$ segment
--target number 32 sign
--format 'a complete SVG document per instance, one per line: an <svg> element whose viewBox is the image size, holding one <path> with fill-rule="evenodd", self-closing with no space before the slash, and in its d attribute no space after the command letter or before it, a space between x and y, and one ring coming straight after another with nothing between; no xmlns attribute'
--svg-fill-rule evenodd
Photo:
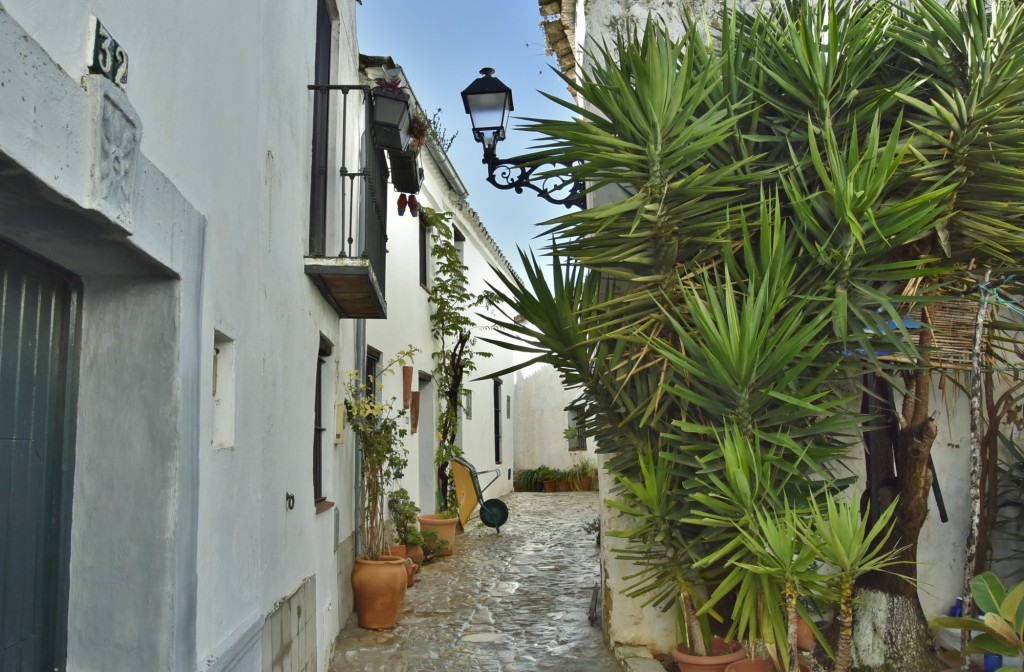
<svg viewBox="0 0 1024 672"><path fill-rule="evenodd" d="M92 53L92 61L89 67L90 71L104 76L122 89L126 89L128 78L128 56L118 43L96 17L92 17L93 38Z"/></svg>

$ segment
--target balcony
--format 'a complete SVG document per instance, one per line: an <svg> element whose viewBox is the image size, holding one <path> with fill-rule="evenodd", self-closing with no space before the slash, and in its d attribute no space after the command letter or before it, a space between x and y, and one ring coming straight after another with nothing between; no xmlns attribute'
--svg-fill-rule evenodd
<svg viewBox="0 0 1024 672"><path fill-rule="evenodd" d="M314 106L313 161L310 214L309 253L304 260L304 270L340 318L361 319L383 319L388 315L385 296L387 192L388 171L383 150L375 147L363 130L369 127L372 117L372 101L367 85L309 85L315 96ZM339 94L341 110L337 116L338 132L335 137L340 165L338 183L331 185L327 180L333 172L330 167L330 104L334 93ZM341 248L336 257L327 254L329 213L333 213ZM361 107L365 117L365 126L349 128L349 105ZM328 194L336 195L337 208L328 208ZM351 154L358 157L355 161L363 165L353 168Z"/></svg>

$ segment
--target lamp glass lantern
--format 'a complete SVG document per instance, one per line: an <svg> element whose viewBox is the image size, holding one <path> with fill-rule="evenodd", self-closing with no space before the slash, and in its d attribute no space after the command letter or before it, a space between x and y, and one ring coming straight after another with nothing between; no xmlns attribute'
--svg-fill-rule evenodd
<svg viewBox="0 0 1024 672"><path fill-rule="evenodd" d="M411 126L410 103L408 98L386 92L375 91L373 95L373 111L374 133L377 143L381 148L402 151L406 150L411 140Z"/></svg>
<svg viewBox="0 0 1024 672"><path fill-rule="evenodd" d="M474 138L484 146L484 161L494 157L496 143L504 139L510 113L513 109L512 90L493 75L493 68L484 68L479 71L482 76L476 79L461 93L466 113L470 115Z"/></svg>

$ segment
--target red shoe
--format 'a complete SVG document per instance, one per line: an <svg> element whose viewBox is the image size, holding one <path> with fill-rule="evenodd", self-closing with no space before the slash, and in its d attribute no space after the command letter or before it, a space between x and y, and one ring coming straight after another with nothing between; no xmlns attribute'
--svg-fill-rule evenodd
<svg viewBox="0 0 1024 672"><path fill-rule="evenodd" d="M412 217L419 217L419 205L415 195L409 195L408 202L410 213Z"/></svg>
<svg viewBox="0 0 1024 672"><path fill-rule="evenodd" d="M406 208L408 202L406 194L402 193L399 197L397 202L398 214L400 216L404 216Z"/></svg>

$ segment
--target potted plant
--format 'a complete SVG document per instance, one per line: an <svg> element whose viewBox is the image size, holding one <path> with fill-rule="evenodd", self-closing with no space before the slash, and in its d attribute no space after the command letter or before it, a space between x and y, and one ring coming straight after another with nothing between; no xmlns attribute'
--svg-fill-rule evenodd
<svg viewBox="0 0 1024 672"><path fill-rule="evenodd" d="M943 616L931 620L928 625L933 628L954 628L974 633L963 653L980 653L1005 657L1024 658L1024 583L1019 583L1007 591L997 576L991 572L986 571L974 577L971 583L971 592L974 603L984 615L977 617L959 617ZM1023 668L1003 666L999 671L1019 670Z"/></svg>
<svg viewBox="0 0 1024 672"><path fill-rule="evenodd" d="M380 630L394 628L408 578L404 559L388 555L389 540L385 518L387 495L392 483L400 479L407 464L407 452L402 444L407 430L398 423L406 411L394 408L395 399L378 401L383 376L403 365L416 351L411 347L397 355L384 366L376 378L369 382L361 382L356 372L351 372L345 384L345 402L346 416L359 442L363 485L362 517L360 526L362 553L356 560L351 577L359 625L364 628Z"/></svg>
<svg viewBox="0 0 1024 672"><path fill-rule="evenodd" d="M389 150L406 151L411 139L411 117L409 96L399 78L382 77L375 80L375 85L371 91L373 104L373 134L378 147Z"/></svg>
<svg viewBox="0 0 1024 672"><path fill-rule="evenodd" d="M422 533L417 529L411 529L408 534L406 546L407 552L407 557L415 563L418 571L425 561L425 553L423 547L424 542Z"/></svg>
<svg viewBox="0 0 1024 672"><path fill-rule="evenodd" d="M458 514L446 509L442 509L436 514L420 514L418 518L421 529L426 537L427 532L437 535L445 544L439 555L448 557L455 551L455 541L456 527L459 521Z"/></svg>
<svg viewBox="0 0 1024 672"><path fill-rule="evenodd" d="M593 460L586 456L575 458L573 466L569 470L569 478L576 490L585 491L590 491L593 486L593 474L596 466Z"/></svg>
<svg viewBox="0 0 1024 672"><path fill-rule="evenodd" d="M893 566L899 564L897 556L903 549L899 548L883 551L887 539L891 536L894 526L893 516L897 506L898 500L881 512L873 525L869 525L868 515L854 502L836 500L826 493L823 507L813 506L807 521L802 523L801 540L812 548L816 556L832 570L826 579L837 609L836 616L839 631L833 672L847 672L852 665L851 647L853 632L854 583L860 575L874 571L890 571Z"/></svg>
<svg viewBox="0 0 1024 672"><path fill-rule="evenodd" d="M421 108L417 105L412 115L410 129L410 150L419 151L426 143L429 136L431 125L431 121L425 114Z"/></svg>
<svg viewBox="0 0 1024 672"><path fill-rule="evenodd" d="M694 528L681 530L674 515L673 500L674 479L668 455L646 450L638 456L640 473L637 479L621 473L614 474L623 492L622 500L609 500L608 504L630 518L634 524L626 530L609 530L605 534L628 541L626 547L616 550L617 558L635 563L637 569L623 593L630 597L646 598L643 604L675 610L680 643L670 653L681 672L705 669L723 671L728 664L746 657L742 643L713 636L710 625L710 616L722 620L708 600L708 586L718 577L716 570L697 566L697 560L709 556L711 549L700 532Z"/></svg>
<svg viewBox="0 0 1024 672"><path fill-rule="evenodd" d="M541 490L541 484L538 478L538 469L520 469L515 471L513 482L514 490L518 492L535 492Z"/></svg>
<svg viewBox="0 0 1024 672"><path fill-rule="evenodd" d="M424 564L428 564L438 557L447 555L448 544L447 540L441 537L435 532L431 530L426 530L421 533L422 537L422 546L424 553Z"/></svg>
<svg viewBox="0 0 1024 672"><path fill-rule="evenodd" d="M557 484L559 476L557 470L551 468L544 465L537 468L537 478L541 485L544 492L553 492L557 491Z"/></svg>
<svg viewBox="0 0 1024 672"><path fill-rule="evenodd" d="M394 539L401 548L404 554L402 557L410 557L417 566L422 563L422 556L418 561L414 553L410 553L409 545L413 545L412 539L414 533L418 533L417 526L417 516L419 512L419 508L412 500L406 488L399 488L388 495L388 508L394 533Z"/></svg>

